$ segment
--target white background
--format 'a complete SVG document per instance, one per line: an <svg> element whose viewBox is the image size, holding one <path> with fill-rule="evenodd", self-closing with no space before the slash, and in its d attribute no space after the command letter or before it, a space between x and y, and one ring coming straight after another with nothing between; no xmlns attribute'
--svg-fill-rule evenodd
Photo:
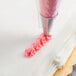
<svg viewBox="0 0 76 76"><path fill-rule="evenodd" d="M32 75L38 64L40 64L40 61L42 57L43 59L42 52L43 54L42 50L33 57L31 58L25 58L23 54L24 54L24 50L28 47L29 47L32 42L34 42L34 41L42 31L42 29L39 15L37 3L36 2L38 1L34 0L0 0L0 76L32 76ZM54 22L52 30L51 31L51 35L52 33L54 37L55 36L61 31L64 26L64 24L68 21L69 23L69 19L73 17L76 12L76 0L62 0L60 6L59 10L59 14L56 18ZM46 48L45 46L44 49ZM38 69L40 68L39 66Z"/></svg>

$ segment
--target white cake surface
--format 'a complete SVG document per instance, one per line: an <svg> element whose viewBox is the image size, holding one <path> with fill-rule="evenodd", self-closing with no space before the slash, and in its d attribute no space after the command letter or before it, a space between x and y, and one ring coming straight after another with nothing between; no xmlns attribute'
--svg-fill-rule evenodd
<svg viewBox="0 0 76 76"><path fill-rule="evenodd" d="M53 26L51 30L51 33L53 36L52 40L43 47L36 55L31 58L28 58L24 57L24 52L26 48L28 48L42 32L42 29L39 17L38 11L36 5L36 0L0 0L0 76L53 76L53 75L56 71L56 70L60 68L64 65L71 53L73 48L74 48L76 41L76 8L75 10L76 4L76 0L63 0L61 1L61 5L59 9L59 14L54 21Z"/></svg>

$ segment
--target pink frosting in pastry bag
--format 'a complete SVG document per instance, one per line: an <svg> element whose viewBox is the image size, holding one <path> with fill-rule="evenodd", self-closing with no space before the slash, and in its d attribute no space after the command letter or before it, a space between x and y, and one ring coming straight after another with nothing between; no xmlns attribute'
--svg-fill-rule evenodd
<svg viewBox="0 0 76 76"><path fill-rule="evenodd" d="M57 9L59 5L60 1L61 0L41 0L39 1L40 7L40 11L41 15L45 17L46 18L52 18L56 16L57 14Z"/></svg>

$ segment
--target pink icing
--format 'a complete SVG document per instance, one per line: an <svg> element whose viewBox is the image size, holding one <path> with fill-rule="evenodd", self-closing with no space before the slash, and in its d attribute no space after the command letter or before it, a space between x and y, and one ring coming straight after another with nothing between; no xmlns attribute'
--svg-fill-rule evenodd
<svg viewBox="0 0 76 76"><path fill-rule="evenodd" d="M30 57L34 55L35 55L36 52L40 50L42 46L43 46L51 39L51 35L44 36L46 35L42 34L41 34L39 38L37 38L37 40L32 44L30 48L26 49L24 54L26 57Z"/></svg>
<svg viewBox="0 0 76 76"><path fill-rule="evenodd" d="M52 18L56 16L57 14L57 9L59 5L60 0L40 0L40 5L41 15L47 18Z"/></svg>

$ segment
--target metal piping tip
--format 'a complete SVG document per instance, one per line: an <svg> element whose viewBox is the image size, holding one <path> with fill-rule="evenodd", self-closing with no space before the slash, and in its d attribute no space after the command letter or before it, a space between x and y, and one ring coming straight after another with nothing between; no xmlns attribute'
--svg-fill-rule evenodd
<svg viewBox="0 0 76 76"><path fill-rule="evenodd" d="M47 36L50 32L51 26L52 28L53 18L46 18L42 16L41 15L42 24L44 35Z"/></svg>

